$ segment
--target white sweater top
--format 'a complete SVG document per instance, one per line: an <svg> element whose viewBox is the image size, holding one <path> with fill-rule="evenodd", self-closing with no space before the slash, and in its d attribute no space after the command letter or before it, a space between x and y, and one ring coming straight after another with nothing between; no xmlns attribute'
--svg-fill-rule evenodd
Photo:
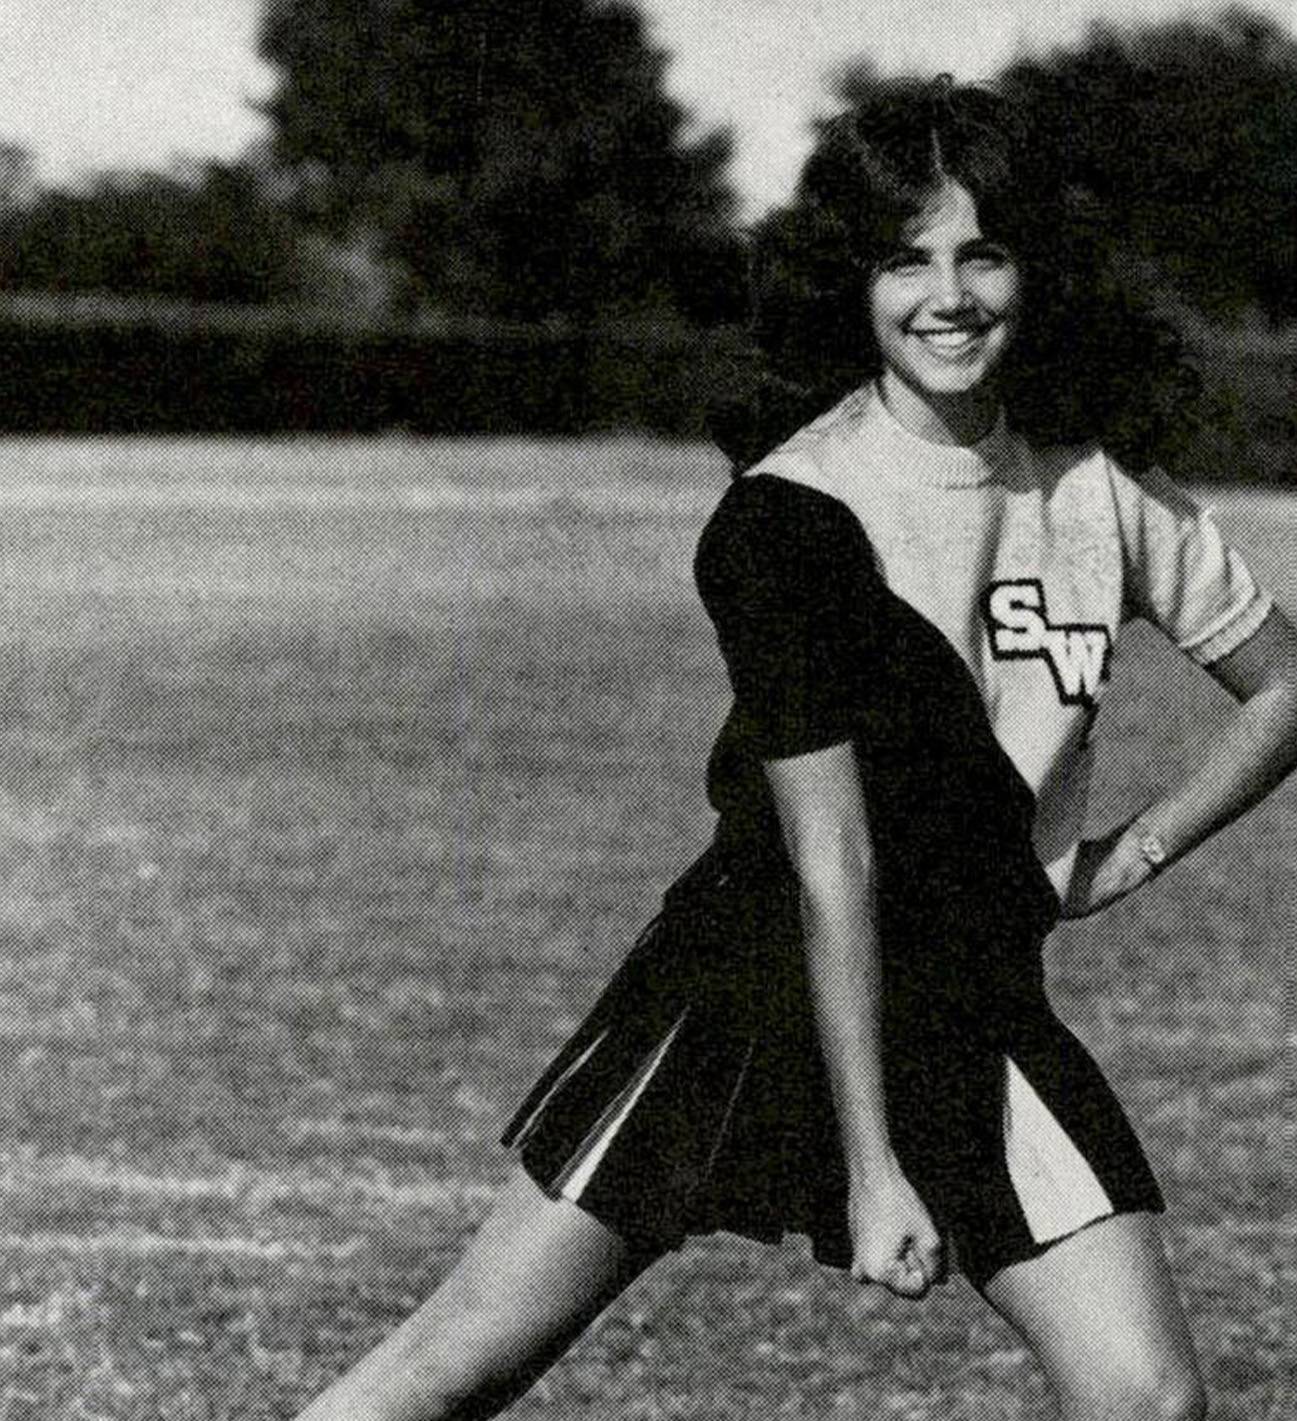
<svg viewBox="0 0 1297 1421"><path fill-rule="evenodd" d="M1036 846L1058 893L1065 894L1085 820L1091 768L1089 733L1108 675L1113 645L1123 623L1139 616L1157 625L1185 653L1203 665L1233 650L1257 630L1272 605L1236 551L1226 544L1214 519L1158 471L1132 476L1096 445L1035 448L1001 419L991 434L973 446L940 445L918 438L895 420L872 385L859 389L748 470L793 480L842 500L863 524L888 586L941 630L970 668L986 703L995 734L1037 796Z"/></svg>

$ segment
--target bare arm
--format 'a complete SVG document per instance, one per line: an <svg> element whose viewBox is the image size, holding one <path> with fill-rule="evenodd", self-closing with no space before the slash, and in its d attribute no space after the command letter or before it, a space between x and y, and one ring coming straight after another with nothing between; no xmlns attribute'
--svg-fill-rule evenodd
<svg viewBox="0 0 1297 1421"><path fill-rule="evenodd" d="M1239 709L1201 761L1187 777L1161 795L1132 821L1098 840L1083 843L1067 906L1068 916L1084 916L1137 889L1154 871L1139 849L1141 827L1153 831L1166 846L1169 861L1180 858L1256 804L1297 766L1297 631L1285 614L1275 608L1251 638L1206 669L1241 702Z"/></svg>
<svg viewBox="0 0 1297 1421"><path fill-rule="evenodd" d="M809 986L849 1175L849 1226L853 1243L853 1277L882 1283L902 1295L920 1296L942 1271L940 1241L927 1210L901 1169L889 1137L882 1068L880 955L877 933L874 856L867 809L851 737L860 712L861 684L876 653L867 613L881 588L861 526L843 503L787 481L746 479L731 487L703 532L694 566L700 594L714 623L734 691L765 769L800 889Z"/></svg>
<svg viewBox="0 0 1297 1421"><path fill-rule="evenodd" d="M905 1296L921 1296L945 1271L939 1237L920 1199L907 1181L892 1148L886 1121L881 1042L881 966L877 933L874 860L868 816L852 745L845 741L820 751L765 763L785 838L800 884L805 951L818 1028L848 1166L855 1261L852 1270L857 1280L880 1282Z"/></svg>

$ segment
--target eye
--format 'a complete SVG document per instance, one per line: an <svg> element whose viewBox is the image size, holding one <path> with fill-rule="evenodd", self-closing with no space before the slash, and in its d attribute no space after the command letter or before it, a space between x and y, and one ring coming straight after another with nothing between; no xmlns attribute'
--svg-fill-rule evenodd
<svg viewBox="0 0 1297 1421"><path fill-rule="evenodd" d="M908 248L899 248L881 257L874 268L877 273L902 274L917 272L926 265L926 257L920 250Z"/></svg>
<svg viewBox="0 0 1297 1421"><path fill-rule="evenodd" d="M964 264L983 270L994 270L1015 264L1015 259L1009 248L997 243L988 242L978 244L965 250L961 259Z"/></svg>

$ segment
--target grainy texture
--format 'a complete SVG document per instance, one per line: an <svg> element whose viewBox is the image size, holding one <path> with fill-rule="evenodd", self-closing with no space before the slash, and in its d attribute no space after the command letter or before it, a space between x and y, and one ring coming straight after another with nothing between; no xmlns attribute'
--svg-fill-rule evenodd
<svg viewBox="0 0 1297 1421"><path fill-rule="evenodd" d="M493 1141L512 1104L588 1004L670 878L708 838L701 765L725 705L724 675L687 575L693 539L726 474L714 454L635 440L578 443L366 441L8 441L0 499L0 735L0 1196L0 1417L183 1421L286 1417L429 1291L487 1205L507 1163ZM1297 800L1290 786L1135 900L1057 936L1050 949L1056 1004L1103 1064L1141 1131L1172 1205L1168 1231L1220 1421L1276 1421L1297 1411L1297 1364L1289 1314L1297 1272L1297 1214L1292 1190ZM516 1409L520 1417L652 1418L852 1415L1004 1421L1039 1415L1042 1389L1020 1345L961 1283L913 1308L810 1266L793 1243L779 1252L717 1238L655 1269ZM1147 635L1125 644L1101 723L1105 754L1096 818L1132 806L1203 744L1223 698ZM1234 493L1217 497L1223 517L1289 607L1297 598L1297 502Z"/></svg>

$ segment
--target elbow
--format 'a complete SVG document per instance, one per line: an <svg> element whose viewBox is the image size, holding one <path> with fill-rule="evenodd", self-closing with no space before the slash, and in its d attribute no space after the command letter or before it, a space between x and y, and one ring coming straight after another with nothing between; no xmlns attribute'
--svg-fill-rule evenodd
<svg viewBox="0 0 1297 1421"><path fill-rule="evenodd" d="M816 917L835 916L844 904L858 901L862 893L872 896L875 872L874 852L868 835L862 828L858 832L847 829L822 835L794 846L793 861L805 912Z"/></svg>
<svg viewBox="0 0 1297 1421"><path fill-rule="evenodd" d="M1290 748L1297 752L1297 675L1282 674L1275 677L1267 684L1260 688L1248 701L1256 700L1264 704L1269 716L1282 727L1282 735Z"/></svg>
<svg viewBox="0 0 1297 1421"><path fill-rule="evenodd" d="M1290 743L1297 742L1297 680L1283 678L1275 688L1275 698L1284 721Z"/></svg>
<svg viewBox="0 0 1297 1421"><path fill-rule="evenodd" d="M1239 744L1239 752L1264 767L1264 779L1272 786L1297 767L1297 679L1286 675L1276 675L1242 699L1244 714L1240 722L1243 732Z"/></svg>
<svg viewBox="0 0 1297 1421"><path fill-rule="evenodd" d="M1284 740L1287 766L1291 770L1297 763L1297 683L1285 682L1279 696L1284 726Z"/></svg>

